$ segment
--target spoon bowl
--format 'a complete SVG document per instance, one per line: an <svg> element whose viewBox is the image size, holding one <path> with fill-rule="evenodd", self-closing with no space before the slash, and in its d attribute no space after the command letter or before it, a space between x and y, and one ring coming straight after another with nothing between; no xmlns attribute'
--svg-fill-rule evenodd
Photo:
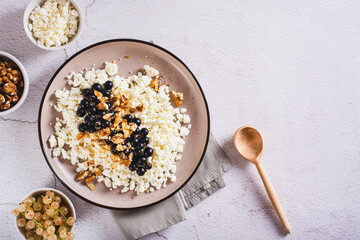
<svg viewBox="0 0 360 240"><path fill-rule="evenodd" d="M237 130L234 137L234 144L238 152L246 159L250 161L255 164L256 164L260 163L263 151L263 141L261 136L259 132L254 128L247 126L246 126Z"/></svg>

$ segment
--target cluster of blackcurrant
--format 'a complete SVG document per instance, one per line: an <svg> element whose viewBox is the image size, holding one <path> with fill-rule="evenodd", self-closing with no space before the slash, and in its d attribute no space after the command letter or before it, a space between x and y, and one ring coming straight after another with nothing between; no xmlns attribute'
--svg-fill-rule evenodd
<svg viewBox="0 0 360 240"><path fill-rule="evenodd" d="M149 143L149 139L147 136L150 131L146 128L140 128L141 122L140 118L134 118L130 113L124 116L128 125L132 123L136 124L137 128L132 132L130 136L125 139L121 147L122 151L119 151L118 145L111 140L117 133L124 134L123 130L117 131L111 128L110 136L104 141L110 145L113 153L116 154L124 153L128 158L131 152L132 153L131 164L129 165L129 169L136 172L139 176L143 176L146 172L148 170L152 168L152 164L148 161L148 157L152 156L153 152L152 148L147 146ZM87 131L91 133L96 132L109 127L114 120L114 112L111 108L111 103L107 101L104 103L108 105L107 110L99 109L96 107L100 102L96 94L101 93L103 98L104 97L110 98L111 92L113 85L112 81L106 81L103 87L98 83L92 85L91 89L83 89L82 94L85 98L80 102L80 106L77 111L77 115L80 117L84 117L84 122L79 125L79 129L82 133ZM112 114L110 121L102 117L108 113Z"/></svg>
<svg viewBox="0 0 360 240"><path fill-rule="evenodd" d="M123 145L126 148L122 151L127 157L132 152L132 161L128 168L132 171L136 171L139 176L143 176L146 172L148 170L152 168L152 164L146 160L148 157L152 156L153 152L152 148L147 146L149 143L149 139L147 136L150 131L146 128L140 129L141 119L135 118L130 114L126 114L125 118L128 124L135 123L138 127L133 131L129 137L125 139ZM121 151L116 151L117 145L110 140L106 140L107 143L111 145L113 153L117 154L121 153ZM111 136L117 133L117 132L112 131Z"/></svg>
<svg viewBox="0 0 360 240"><path fill-rule="evenodd" d="M98 131L104 128L106 128L110 125L110 121L102 118L105 114L109 113L114 114L114 112L111 108L111 103L108 101L104 102L108 105L107 110L99 109L96 106L100 103L99 99L95 96L94 92L96 91L102 94L102 96L110 98L111 92L113 85L112 81L108 81L104 83L104 88L98 83L93 84L91 89L83 89L82 94L85 98L80 102L80 106L77 111L77 115L80 117L84 117L84 123L79 124L79 129L82 133L87 131L91 133Z"/></svg>

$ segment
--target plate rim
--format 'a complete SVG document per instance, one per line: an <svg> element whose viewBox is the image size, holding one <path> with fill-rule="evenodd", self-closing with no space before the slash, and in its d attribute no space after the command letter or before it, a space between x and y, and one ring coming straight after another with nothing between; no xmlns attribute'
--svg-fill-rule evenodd
<svg viewBox="0 0 360 240"><path fill-rule="evenodd" d="M153 43L137 39L123 38L117 38L98 42L90 45L80 50L75 53L64 62L56 71L51 78L47 85L41 98L38 116L38 131L39 141L43 155L49 167L58 180L71 192L76 196L85 201L91 204L104 208L114 210L126 210L139 209L152 206L162 202L168 199L180 191L192 178L197 171L202 162L206 152L208 145L210 134L210 116L208 104L203 91L198 81L192 72L183 61L174 54L166 49ZM79 194L65 183L66 182L62 181L51 166L47 157L46 156L43 144L41 130L41 115L44 103L45 98L51 85L58 74L71 60L80 54L94 47L113 42L127 42L125 41L139 43L151 46L156 48L168 54L172 57L176 59L179 63L183 65L187 71L191 74L200 91L205 104L208 126L206 139L205 146L200 159L197 165L194 170L184 183L180 186L173 192L167 196L155 202L141 206L135 207L124 208L118 207L113 207L101 204L93 201Z"/></svg>

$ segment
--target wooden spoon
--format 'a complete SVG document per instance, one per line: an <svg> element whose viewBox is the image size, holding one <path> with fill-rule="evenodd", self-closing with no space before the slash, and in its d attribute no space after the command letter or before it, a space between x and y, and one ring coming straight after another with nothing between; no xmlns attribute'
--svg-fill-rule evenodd
<svg viewBox="0 0 360 240"><path fill-rule="evenodd" d="M261 160L263 152L263 141L261 136L259 132L253 127L246 126L238 129L234 136L234 144L238 152L246 159L255 164L263 182L267 193L274 208L283 226L287 233L290 233L291 228L280 205L280 204L273 188L261 164Z"/></svg>

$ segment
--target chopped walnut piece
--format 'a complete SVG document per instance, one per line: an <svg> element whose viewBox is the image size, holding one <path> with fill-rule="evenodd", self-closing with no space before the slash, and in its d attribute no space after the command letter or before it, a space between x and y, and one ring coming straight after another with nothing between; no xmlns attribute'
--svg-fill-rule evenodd
<svg viewBox="0 0 360 240"><path fill-rule="evenodd" d="M86 178L85 182L88 184L90 183L95 179L95 175L93 175L91 176Z"/></svg>
<svg viewBox="0 0 360 240"><path fill-rule="evenodd" d="M92 191L96 190L95 189L95 185L91 183L87 183L88 188Z"/></svg>
<svg viewBox="0 0 360 240"><path fill-rule="evenodd" d="M121 162L120 161L120 160L119 156L113 154L110 156L113 163Z"/></svg>
<svg viewBox="0 0 360 240"><path fill-rule="evenodd" d="M126 159L127 156L126 156L124 152L119 153L121 154L117 154L120 155L121 160Z"/></svg>
<svg viewBox="0 0 360 240"><path fill-rule="evenodd" d="M17 70L12 70L11 73L13 76L20 76L20 72Z"/></svg>
<svg viewBox="0 0 360 240"><path fill-rule="evenodd" d="M15 95L17 92L17 88L15 84L10 82L11 83L7 83L3 85L3 91L8 94L11 95Z"/></svg>
<svg viewBox="0 0 360 240"><path fill-rule="evenodd" d="M90 172L86 170L87 171L83 171L79 173L76 179L76 181L80 181L89 176L90 174Z"/></svg>
<svg viewBox="0 0 360 240"><path fill-rule="evenodd" d="M129 101L127 97L125 96L127 95L122 94L121 97L121 99L119 107L122 108L127 108L129 105Z"/></svg>
<svg viewBox="0 0 360 240"><path fill-rule="evenodd" d="M139 71L142 75L146 75L146 70L144 68L140 68Z"/></svg>
<svg viewBox="0 0 360 240"><path fill-rule="evenodd" d="M117 107L120 106L120 97L116 96L115 96L111 98L111 102L113 107Z"/></svg>
<svg viewBox="0 0 360 240"><path fill-rule="evenodd" d="M12 79L12 81L16 84L18 84L21 79L19 75L19 78L18 76L14 76ZM22 82L21 82L22 84L24 83ZM21 84L20 85L21 87Z"/></svg>
<svg viewBox="0 0 360 240"><path fill-rule="evenodd" d="M100 102L96 107L101 110L108 110L109 108L109 107L106 103L102 102Z"/></svg>
<svg viewBox="0 0 360 240"><path fill-rule="evenodd" d="M105 103L109 100L108 97L102 97L99 99L100 103Z"/></svg>
<svg viewBox="0 0 360 240"><path fill-rule="evenodd" d="M12 83L10 79L6 76L3 76L2 79L3 82L8 83Z"/></svg>
<svg viewBox="0 0 360 240"><path fill-rule="evenodd" d="M131 137L130 136L132 132L133 131L128 130L124 130L123 129L124 133L125 138Z"/></svg>
<svg viewBox="0 0 360 240"><path fill-rule="evenodd" d="M94 161L93 160L89 160L85 162L85 166L87 167L92 166L94 165ZM92 149L91 148L91 150L92 150Z"/></svg>
<svg viewBox="0 0 360 240"><path fill-rule="evenodd" d="M4 96L1 94L0 95L0 103L5 103L5 101L6 101Z"/></svg>
<svg viewBox="0 0 360 240"><path fill-rule="evenodd" d="M111 130L116 131L117 131L117 132L121 130L121 125L110 125Z"/></svg>
<svg viewBox="0 0 360 240"><path fill-rule="evenodd" d="M125 111L119 107L115 107L114 110L114 112L118 113L121 117L125 116Z"/></svg>
<svg viewBox="0 0 360 240"><path fill-rule="evenodd" d="M93 170L96 175L99 176L101 175L102 171L99 169L101 168L95 167Z"/></svg>
<svg viewBox="0 0 360 240"><path fill-rule="evenodd" d="M14 103L18 101L19 99L19 98L16 94L15 96L11 96L11 102Z"/></svg>
<svg viewBox="0 0 360 240"><path fill-rule="evenodd" d="M132 132L131 129L131 127L127 124L127 120L125 119L123 119L121 123L122 130L124 133L124 137L126 138L130 136Z"/></svg>
<svg viewBox="0 0 360 240"><path fill-rule="evenodd" d="M130 107L129 112L132 113L136 112L136 108L131 108Z"/></svg>
<svg viewBox="0 0 360 240"><path fill-rule="evenodd" d="M95 96L99 99L101 99L103 96L104 95L100 92L95 90L94 93Z"/></svg>
<svg viewBox="0 0 360 240"><path fill-rule="evenodd" d="M124 143L124 141L125 139L123 134L119 133L118 133L112 137L111 140L112 142L116 144L120 144ZM120 151L122 151L121 149Z"/></svg>
<svg viewBox="0 0 360 240"><path fill-rule="evenodd" d="M118 115L115 115L114 123L111 125L116 126L120 124L120 115L116 114Z"/></svg>
<svg viewBox="0 0 360 240"><path fill-rule="evenodd" d="M96 140L97 138L98 140L98 136L97 133L93 132L95 133L89 133L89 136L92 141Z"/></svg>
<svg viewBox="0 0 360 240"><path fill-rule="evenodd" d="M120 152L125 150L125 146L121 144L119 144L116 146L116 150L119 151L120 151Z"/></svg>
<svg viewBox="0 0 360 240"><path fill-rule="evenodd" d="M177 106L181 106L183 102L183 93L179 92L171 91L171 95L172 99Z"/></svg>
<svg viewBox="0 0 360 240"><path fill-rule="evenodd" d="M121 109L117 114L118 115L122 118L124 118L124 117L126 114L125 110Z"/></svg>
<svg viewBox="0 0 360 240"><path fill-rule="evenodd" d="M102 118L106 120L110 121L113 114L111 113L107 113L109 114L105 114Z"/></svg>
<svg viewBox="0 0 360 240"><path fill-rule="evenodd" d="M110 134L111 133L110 128L105 128L97 132L98 136L102 139L107 138Z"/></svg>
<svg viewBox="0 0 360 240"><path fill-rule="evenodd" d="M6 101L5 103L1 104L0 105L0 109L2 110L6 110L10 108L11 106L11 101Z"/></svg>
<svg viewBox="0 0 360 240"><path fill-rule="evenodd" d="M81 133L77 134L77 140L79 140L83 138L84 138L85 134L86 133L80 132Z"/></svg>
<svg viewBox="0 0 360 240"><path fill-rule="evenodd" d="M132 131L136 130L137 126L135 123L130 123L129 125L130 127L131 132Z"/></svg>
<svg viewBox="0 0 360 240"><path fill-rule="evenodd" d="M125 167L129 167L129 166L131 162L130 160L125 159L122 163Z"/></svg>
<svg viewBox="0 0 360 240"><path fill-rule="evenodd" d="M112 106L115 108L119 107L123 109L123 108L127 108L129 106L129 102L127 96L121 92L119 93L120 97L118 96L112 97L111 100Z"/></svg>
<svg viewBox="0 0 360 240"><path fill-rule="evenodd" d="M99 145L99 146L103 147L104 146L108 146L105 141L104 139L98 139L97 142Z"/></svg>
<svg viewBox="0 0 360 240"><path fill-rule="evenodd" d="M7 77L11 80L13 80L13 75L11 73L7 73L6 76Z"/></svg>
<svg viewBox="0 0 360 240"><path fill-rule="evenodd" d="M157 79L156 78L150 82L150 87L154 88L155 91L158 91L159 87L159 84Z"/></svg>
<svg viewBox="0 0 360 240"><path fill-rule="evenodd" d="M119 133L117 134L111 138L111 141L116 144L123 144L125 140L124 134L123 136L121 133ZM119 150L117 151L122 151L125 149L120 149L120 146L119 148L115 148Z"/></svg>
<svg viewBox="0 0 360 240"><path fill-rule="evenodd" d="M143 104L141 104L137 106L136 109L141 112L142 112L144 108Z"/></svg>
<svg viewBox="0 0 360 240"><path fill-rule="evenodd" d="M110 149L110 145L106 144L103 146L101 146L101 149L104 151L109 151Z"/></svg>
<svg viewBox="0 0 360 240"><path fill-rule="evenodd" d="M128 156L128 160L132 161L131 160L133 159L134 153L132 151Z"/></svg>

